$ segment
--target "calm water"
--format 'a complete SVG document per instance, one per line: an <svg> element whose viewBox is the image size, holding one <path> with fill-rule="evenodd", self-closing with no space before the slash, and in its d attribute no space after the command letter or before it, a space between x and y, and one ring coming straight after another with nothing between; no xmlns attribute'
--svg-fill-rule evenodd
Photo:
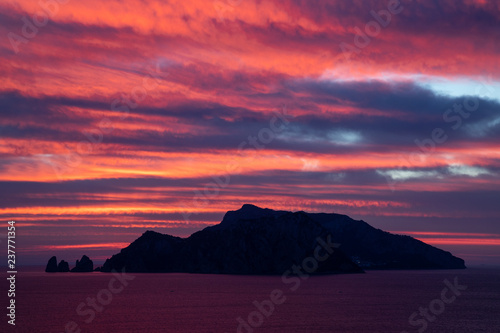
<svg viewBox="0 0 500 333"><path fill-rule="evenodd" d="M283 283L280 277L258 277L214 275L166 274L138 274L120 291L122 284L114 280L109 284L114 275L101 273L77 274L48 274L40 272L20 272L17 277L17 314L15 330L2 321L2 331L25 332L65 332L65 325L72 321L84 332L237 332L238 324L237 318L241 316L248 324L249 314L258 309L252 302L269 300L271 292L276 289L283 291L283 296L274 298L279 303L270 315L270 308L263 307L268 317L255 312L249 318L255 327L240 325L240 332L328 332L414 332L428 323L427 332L500 332L500 270L486 269L430 271L374 271L358 275L340 275L313 277L302 281L295 291L289 290L295 283ZM446 286L443 280L448 279L452 284L456 276L460 285L467 285L466 289L449 304L433 300L441 298L441 292ZM427 308L431 303L438 315L429 314L433 321L425 320L419 315L413 319L421 321L415 326L409 325L409 317L421 307ZM80 309L81 315L77 314L77 308L81 303L97 296L104 305L97 303L98 311L84 303ZM449 292L445 296L451 299L453 294Z"/></svg>

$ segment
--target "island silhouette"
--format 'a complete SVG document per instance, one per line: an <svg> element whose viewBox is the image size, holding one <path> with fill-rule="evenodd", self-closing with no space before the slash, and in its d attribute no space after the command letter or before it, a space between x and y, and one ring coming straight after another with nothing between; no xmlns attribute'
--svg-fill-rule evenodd
<svg viewBox="0 0 500 333"><path fill-rule="evenodd" d="M197 232L186 238L177 237L148 230L128 246L105 261L104 265L96 270L103 272L121 271L150 273L157 272L176 272L218 274L265 275L281 275L288 271L311 274L361 273L366 269L465 269L464 260L454 256L449 252L437 248L409 236L392 234L373 227L361 220L355 220L346 215L331 213L308 213L303 211L293 212L261 208L250 204L246 204L236 211L228 211L220 223ZM84 255L71 272L93 272L92 261ZM67 264L63 260L58 266L56 258L52 256L47 265L46 272L57 272L68 271Z"/></svg>

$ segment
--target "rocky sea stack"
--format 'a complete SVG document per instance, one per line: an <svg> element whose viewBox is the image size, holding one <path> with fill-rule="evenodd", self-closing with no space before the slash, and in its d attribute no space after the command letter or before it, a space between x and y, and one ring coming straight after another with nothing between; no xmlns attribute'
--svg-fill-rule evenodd
<svg viewBox="0 0 500 333"><path fill-rule="evenodd" d="M67 262L63 260L62 259L57 268L58 273L59 272L68 272L70 271L68 262Z"/></svg>
<svg viewBox="0 0 500 333"><path fill-rule="evenodd" d="M51 273L58 272L58 269L57 260L56 256L54 256L50 258L46 266L45 272Z"/></svg>
<svg viewBox="0 0 500 333"><path fill-rule="evenodd" d="M81 259L76 261L76 266L70 270L68 262L62 260L58 265L56 256L51 257L48 262L46 266L45 272L53 273L58 272L93 272L93 263L91 259L84 254Z"/></svg>
<svg viewBox="0 0 500 333"><path fill-rule="evenodd" d="M93 272L93 263L88 256L84 255L83 255L81 259L82 260L77 260L76 263L75 267L72 269L71 268L71 272Z"/></svg>

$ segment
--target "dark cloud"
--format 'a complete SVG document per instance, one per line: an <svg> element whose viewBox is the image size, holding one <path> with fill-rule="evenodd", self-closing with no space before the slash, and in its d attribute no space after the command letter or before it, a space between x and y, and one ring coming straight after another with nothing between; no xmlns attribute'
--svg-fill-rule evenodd
<svg viewBox="0 0 500 333"><path fill-rule="evenodd" d="M267 149L274 149L341 154L356 151L377 151L391 149L396 151L418 149L415 140L426 140L432 138L433 129L441 128L448 139L444 144L459 145L462 141L493 142L498 139L498 119L500 115L500 103L484 99L474 99L478 103L477 111L469 112L462 107L468 118L450 110L456 105L463 105L466 98L473 101L472 97L455 98L436 94L430 90L410 82L402 83L377 81L357 82L320 81L308 79L302 80L284 81L282 94L298 95L288 108L293 110L295 104L308 104L320 108L326 105L349 105L358 109L362 113L340 114L311 113L294 117L282 133L277 133L276 139L268 145ZM180 134L168 131L128 130L116 130L105 137L103 142L149 150L166 151L186 150L194 151L206 148L219 149L235 149L250 136L256 136L264 128L268 128L270 120L274 117L273 113L266 114L244 108L227 106L211 102L189 101L162 107L140 106L136 109L130 109L130 115L152 115L178 118L181 124L195 124L207 129L206 133ZM94 119L89 116L76 116L64 111L64 107L76 107L86 109L110 110L108 102L62 97L26 97L14 92L0 94L0 112L6 117L17 122L3 127L2 136L7 137L79 142L86 139L82 131L98 128L99 119ZM335 137L339 132L341 136L357 135L353 142L337 142ZM27 118L40 121L40 125L28 125L21 122ZM386 115L370 115L370 110L382 110ZM131 118L123 120L133 124L138 120ZM272 111L273 105L267 105Z"/></svg>

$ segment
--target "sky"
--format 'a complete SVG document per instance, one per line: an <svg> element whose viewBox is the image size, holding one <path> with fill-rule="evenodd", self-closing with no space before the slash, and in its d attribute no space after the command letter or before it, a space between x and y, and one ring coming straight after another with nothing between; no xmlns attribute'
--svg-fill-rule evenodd
<svg viewBox="0 0 500 333"><path fill-rule="evenodd" d="M0 3L0 218L5 224L2 240L6 242L7 221L16 220L18 264L45 264L53 254L72 263L84 253L99 264L148 230L185 237L198 230L220 222L226 211L239 209L245 203L274 209L345 214L387 231L406 234L463 257L468 265L500 265L500 1L416 1L223 0L143 1L5 0Z"/></svg>

